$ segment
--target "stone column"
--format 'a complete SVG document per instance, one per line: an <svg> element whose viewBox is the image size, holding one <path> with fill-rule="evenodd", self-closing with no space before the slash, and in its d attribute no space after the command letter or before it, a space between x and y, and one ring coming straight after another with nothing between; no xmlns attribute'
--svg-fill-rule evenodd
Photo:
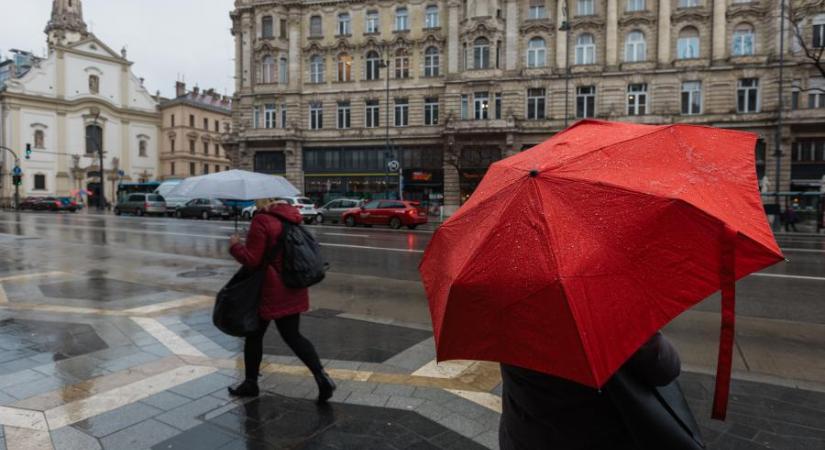
<svg viewBox="0 0 825 450"><path fill-rule="evenodd" d="M607 17L606 30L606 41L605 45L606 53L606 65L609 67L615 67L618 63L618 17L617 19L618 9L617 0L607 0L607 9L606 13Z"/></svg>
<svg viewBox="0 0 825 450"><path fill-rule="evenodd" d="M556 64L559 69L562 70L566 69L568 56L567 47L568 32L558 31L556 34ZM559 0L557 4L557 14L556 12L557 22L556 26L557 30L561 28L564 21L570 18L564 16L564 5L567 0Z"/></svg>
<svg viewBox="0 0 825 450"><path fill-rule="evenodd" d="M505 50L505 66L506 70L515 70L517 67L517 63L519 55L518 46L520 37L518 28L519 22L519 13L518 2L515 0L508 0L506 1Z"/></svg>
<svg viewBox="0 0 825 450"><path fill-rule="evenodd" d="M233 31L235 42L235 91L238 92L242 89L243 71L243 28L241 25L241 20L235 16L233 26Z"/></svg>
<svg viewBox="0 0 825 450"><path fill-rule="evenodd" d="M302 160L302 146L300 141L294 140L286 141L285 148L286 170L286 177L299 191L303 192L305 187L304 180L304 176Z"/></svg>
<svg viewBox="0 0 825 450"><path fill-rule="evenodd" d="M726 24L727 26L726 12L727 0L714 0L713 7L712 56L712 61L719 61L727 58L727 41Z"/></svg>
<svg viewBox="0 0 825 450"><path fill-rule="evenodd" d="M125 172L125 179L131 179L131 145L130 147L131 140L129 135L130 133L130 122L124 119L121 123L121 152L119 162L120 160L120 169Z"/></svg>
<svg viewBox="0 0 825 450"><path fill-rule="evenodd" d="M65 65L64 50L57 50L56 55L56 94L58 99L62 99L65 98Z"/></svg>
<svg viewBox="0 0 825 450"><path fill-rule="evenodd" d="M448 69L448 74L453 74L458 73L460 48L461 47L458 36L459 36L459 21L461 2L456 0L451 0L448 4L448 25L447 29L448 33L447 51Z"/></svg>
<svg viewBox="0 0 825 450"><path fill-rule="evenodd" d="M300 14L290 14L288 21L289 53L288 59L289 69L289 89L298 89L302 83L301 56L300 46L301 40L301 22L302 18Z"/></svg>
<svg viewBox="0 0 825 450"><path fill-rule="evenodd" d="M658 31L658 36L657 40L658 46L658 60L659 64L670 64L671 56L671 19L671 0L659 0Z"/></svg>
<svg viewBox="0 0 825 450"><path fill-rule="evenodd" d="M121 65L120 101L121 107L125 108L129 108L129 84L131 76L128 65ZM135 89L138 89L137 85Z"/></svg>
<svg viewBox="0 0 825 450"><path fill-rule="evenodd" d="M71 188L68 160L69 156L67 153L69 150L66 146L67 141L66 124L66 113L60 110L57 114L57 137L56 142L62 145L62 147L55 147L55 151L58 152L57 159L56 190L57 195L62 196L68 195Z"/></svg>
<svg viewBox="0 0 825 450"><path fill-rule="evenodd" d="M242 44L242 89L251 89L254 76L254 68L252 62L253 25L251 16L247 13L243 13L241 20Z"/></svg>
<svg viewBox="0 0 825 450"><path fill-rule="evenodd" d="M455 146L455 137L449 136L444 147L444 163L443 170L444 174L443 199L444 216L448 217L454 214L460 206L460 177L458 169L459 153Z"/></svg>

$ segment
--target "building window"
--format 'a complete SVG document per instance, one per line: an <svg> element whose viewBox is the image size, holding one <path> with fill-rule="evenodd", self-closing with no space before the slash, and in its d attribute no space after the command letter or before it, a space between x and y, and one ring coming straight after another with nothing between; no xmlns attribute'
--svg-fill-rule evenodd
<svg viewBox="0 0 825 450"><path fill-rule="evenodd" d="M627 7L627 11L630 12L644 11L646 7L645 2L645 0L628 0Z"/></svg>
<svg viewBox="0 0 825 450"><path fill-rule="evenodd" d="M221 172L220 171L220 167L219 165L215 165L214 168L215 173Z"/></svg>
<svg viewBox="0 0 825 450"><path fill-rule="evenodd" d="M203 174L208 174L209 172L209 166L208 164L204 164L203 167Z"/></svg>
<svg viewBox="0 0 825 450"><path fill-rule="evenodd" d="M214 131L216 132L220 132L219 120L215 120L214 123Z"/></svg>
<svg viewBox="0 0 825 450"><path fill-rule="evenodd" d="M175 162L171 162L170 165L170 175L175 175Z"/></svg>
<svg viewBox="0 0 825 450"><path fill-rule="evenodd" d="M279 37L283 39L287 39L287 20L285 19L280 19L279 26ZM217 168L215 172L218 172Z"/></svg>
<svg viewBox="0 0 825 450"><path fill-rule="evenodd" d="M625 62L641 62L646 60L646 42L644 34L640 31L632 31L627 35L625 49Z"/></svg>
<svg viewBox="0 0 825 450"><path fill-rule="evenodd" d="M207 142L203 142L203 154L206 156L210 155L209 154L209 143Z"/></svg>
<svg viewBox="0 0 825 450"><path fill-rule="evenodd" d="M189 167L189 171L190 175L196 175L195 163L194 162L190 162Z"/></svg>
<svg viewBox="0 0 825 450"><path fill-rule="evenodd" d="M825 14L820 14L815 16L812 22L812 47L817 48L821 48L825 47Z"/></svg>
<svg viewBox="0 0 825 450"><path fill-rule="evenodd" d="M677 59L692 59L699 58L700 54L700 44L699 33L697 29L693 27L685 27L680 31L677 43Z"/></svg>
<svg viewBox="0 0 825 450"><path fill-rule="evenodd" d="M496 93L495 96L495 119L499 120L501 119L502 105L502 97L501 93Z"/></svg>
<svg viewBox="0 0 825 450"><path fill-rule="evenodd" d="M440 75L440 57L438 48L434 47L429 47L425 50L424 61L424 77L436 77Z"/></svg>
<svg viewBox="0 0 825 450"><path fill-rule="evenodd" d="M103 150L103 131L101 127L97 125L88 125L86 128L86 154L95 154Z"/></svg>
<svg viewBox="0 0 825 450"><path fill-rule="evenodd" d="M430 5L426 7L425 16L425 28L431 29L432 28L436 28L440 26L439 21L439 11L438 6L434 5Z"/></svg>
<svg viewBox="0 0 825 450"><path fill-rule="evenodd" d="M825 140L819 140L815 138L813 139L808 139L795 142L792 145L792 161L797 162L816 162L820 163L825 162Z"/></svg>
<svg viewBox="0 0 825 450"><path fill-rule="evenodd" d="M468 95L462 93L461 97L460 110L460 114L461 120L466 120L469 118L468 107Z"/></svg>
<svg viewBox="0 0 825 450"><path fill-rule="evenodd" d="M190 128L194 128L195 126L195 116L191 114L190 113L189 120L189 126Z"/></svg>
<svg viewBox="0 0 825 450"><path fill-rule="evenodd" d="M138 156L141 157L148 157L148 142L145 140L139 140L139 151Z"/></svg>
<svg viewBox="0 0 825 450"><path fill-rule="evenodd" d="M349 13L342 13L338 15L338 35L345 36L350 35L351 33L350 21L350 17Z"/></svg>
<svg viewBox="0 0 825 450"><path fill-rule="evenodd" d="M647 111L647 83L641 83L639 84L629 84L627 88L627 115L645 115Z"/></svg>
<svg viewBox="0 0 825 450"><path fill-rule="evenodd" d="M529 68L546 67L546 44L544 39L538 37L534 37L528 42L527 59L527 65Z"/></svg>
<svg viewBox="0 0 825 450"><path fill-rule="evenodd" d="M366 56L365 60L366 64L366 71L365 75L367 80L378 80L380 76L380 58L379 54L375 51L369 51Z"/></svg>
<svg viewBox="0 0 825 450"><path fill-rule="evenodd" d="M737 94L737 112L742 113L748 113L759 112L759 80L755 78L738 79Z"/></svg>
<svg viewBox="0 0 825 450"><path fill-rule="evenodd" d="M791 110L799 110L801 84L800 80L793 80L791 83Z"/></svg>
<svg viewBox="0 0 825 450"><path fill-rule="evenodd" d="M285 129L287 126L287 108L286 104L281 104L280 111L280 128Z"/></svg>
<svg viewBox="0 0 825 450"><path fill-rule="evenodd" d="M688 81L682 83L681 94L681 114L688 115L701 114L701 107L702 103L701 98L701 81Z"/></svg>
<svg viewBox="0 0 825 450"><path fill-rule="evenodd" d="M339 82L347 82L351 81L352 67L353 57L347 54L340 54L337 59L337 78Z"/></svg>
<svg viewBox="0 0 825 450"><path fill-rule="evenodd" d="M189 143L189 150L190 154L195 154L195 147L196 143L195 140L191 140L190 138Z"/></svg>
<svg viewBox="0 0 825 450"><path fill-rule="evenodd" d="M395 126L399 127L403 127L408 126L409 114L409 104L407 98L403 99L395 99Z"/></svg>
<svg viewBox="0 0 825 450"><path fill-rule="evenodd" d="M595 98L596 90L595 86L582 86L577 87L576 104L576 118L590 118L595 116Z"/></svg>
<svg viewBox="0 0 825 450"><path fill-rule="evenodd" d="M204 130L208 131L209 129L209 122L208 118L204 118L203 121L203 126Z"/></svg>
<svg viewBox="0 0 825 450"><path fill-rule="evenodd" d="M349 101L342 101L337 103L337 129L346 129L350 128L351 124L351 109Z"/></svg>
<svg viewBox="0 0 825 450"><path fill-rule="evenodd" d="M825 108L825 78L818 78L809 80L808 108L814 109L821 108Z"/></svg>
<svg viewBox="0 0 825 450"><path fill-rule="evenodd" d="M473 96L474 116L474 120L485 120L489 119L489 96L488 92L475 92Z"/></svg>
<svg viewBox="0 0 825 450"><path fill-rule="evenodd" d="M425 98L424 111L424 125L437 125L439 121L439 105L438 98Z"/></svg>
<svg viewBox="0 0 825 450"><path fill-rule="evenodd" d="M748 56L754 54L754 31L752 26L748 24L741 24L736 27L733 33L732 52L733 56Z"/></svg>
<svg viewBox="0 0 825 450"><path fill-rule="evenodd" d="M260 112L258 107L257 106L253 106L252 113L252 128L255 129L259 128L260 124Z"/></svg>
<svg viewBox="0 0 825 450"><path fill-rule="evenodd" d="M537 20L546 18L546 12L544 0L531 0L529 5L528 16L528 20Z"/></svg>
<svg viewBox="0 0 825 450"><path fill-rule="evenodd" d="M274 34L273 27L273 20L272 16L267 15L262 17L261 25L262 33L262 38L272 38Z"/></svg>
<svg viewBox="0 0 825 450"><path fill-rule="evenodd" d="M89 91L92 94L99 94L100 84L100 80L98 76L96 75L90 75L88 79L88 83Z"/></svg>
<svg viewBox="0 0 825 450"><path fill-rule="evenodd" d="M595 47L593 35L588 33L586 33L578 36L575 48L575 63L578 65L595 64Z"/></svg>
<svg viewBox="0 0 825 450"><path fill-rule="evenodd" d="M318 130L323 128L323 113L322 104L319 102L311 102L310 105L310 129L314 130Z"/></svg>
<svg viewBox="0 0 825 450"><path fill-rule="evenodd" d="M264 128L269 128L267 129L275 128L276 114L276 104L266 104L264 107Z"/></svg>
<svg viewBox="0 0 825 450"><path fill-rule="evenodd" d="M488 39L480 37L473 42L473 69L488 69L490 65L490 47Z"/></svg>
<svg viewBox="0 0 825 450"><path fill-rule="evenodd" d="M532 88L527 90L527 120L539 120L545 118L545 106L546 102L545 97L545 89L541 88Z"/></svg>
<svg viewBox="0 0 825 450"><path fill-rule="evenodd" d="M45 175L41 174L35 174L34 177L34 190L46 190L46 179Z"/></svg>
<svg viewBox="0 0 825 450"><path fill-rule="evenodd" d="M275 78L275 65L274 58L270 56L265 56L262 61L262 75L261 82L265 84L269 84L274 82Z"/></svg>
<svg viewBox="0 0 825 450"><path fill-rule="evenodd" d="M220 156L220 148L219 144L214 144L214 155L216 156Z"/></svg>
<svg viewBox="0 0 825 450"><path fill-rule="evenodd" d="M679 7L681 8L698 7L700 2L700 0L679 0Z"/></svg>
<svg viewBox="0 0 825 450"><path fill-rule="evenodd" d="M310 60L310 79L311 83L324 83L324 71L325 73L324 62L322 56L318 55L313 55Z"/></svg>
<svg viewBox="0 0 825 450"><path fill-rule="evenodd" d="M396 8L395 19L395 31L408 31L408 11L406 7Z"/></svg>
<svg viewBox="0 0 825 450"><path fill-rule="evenodd" d="M170 151L171 153L175 153L176 141L174 138L170 138Z"/></svg>
<svg viewBox="0 0 825 450"><path fill-rule="evenodd" d="M173 113L171 116L171 127L175 127L176 125L175 115Z"/></svg>
<svg viewBox="0 0 825 450"><path fill-rule="evenodd" d="M595 0L577 0L577 16L589 16L595 14L595 8L594 6Z"/></svg>
<svg viewBox="0 0 825 450"><path fill-rule="evenodd" d="M40 149L45 148L45 134L43 130L35 130L34 135L34 148L38 148Z"/></svg>
<svg viewBox="0 0 825 450"><path fill-rule="evenodd" d="M366 17L365 32L368 33L379 33L379 16L378 12L374 10L369 10L371 11L367 11Z"/></svg>
<svg viewBox="0 0 825 450"><path fill-rule="evenodd" d="M310 16L310 37L320 37L323 35L322 18L321 16Z"/></svg>
<svg viewBox="0 0 825 450"><path fill-rule="evenodd" d="M368 128L374 128L380 126L380 122L379 119L380 115L379 102L378 100L367 100L365 103L365 126Z"/></svg>
<svg viewBox="0 0 825 450"><path fill-rule="evenodd" d="M286 58L283 57L279 59L279 83L284 84L288 84L288 62Z"/></svg>
<svg viewBox="0 0 825 450"><path fill-rule="evenodd" d="M395 54L395 79L404 79L409 78L409 57L407 51L404 49L398 49Z"/></svg>

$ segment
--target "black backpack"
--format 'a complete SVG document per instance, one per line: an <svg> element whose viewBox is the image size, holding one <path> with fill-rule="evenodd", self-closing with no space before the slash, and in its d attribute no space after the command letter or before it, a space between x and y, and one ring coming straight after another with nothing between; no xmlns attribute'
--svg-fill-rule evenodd
<svg viewBox="0 0 825 450"><path fill-rule="evenodd" d="M328 266L321 254L320 246L312 234L299 224L282 221L283 230L279 240L283 248L283 267L280 273L282 280L287 287L295 289L309 287L319 283L324 279Z"/></svg>

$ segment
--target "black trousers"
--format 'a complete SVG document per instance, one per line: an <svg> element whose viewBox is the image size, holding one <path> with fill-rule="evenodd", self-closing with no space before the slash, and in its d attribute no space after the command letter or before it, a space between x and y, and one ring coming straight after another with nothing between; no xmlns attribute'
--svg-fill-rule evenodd
<svg viewBox="0 0 825 450"><path fill-rule="evenodd" d="M314 375L319 375L323 370L320 360L312 343L300 334L300 314L296 314L273 320L282 339L295 354ZM261 324L258 332L245 338L244 348L245 376L247 380L257 382L263 354L263 339L270 321L261 319Z"/></svg>

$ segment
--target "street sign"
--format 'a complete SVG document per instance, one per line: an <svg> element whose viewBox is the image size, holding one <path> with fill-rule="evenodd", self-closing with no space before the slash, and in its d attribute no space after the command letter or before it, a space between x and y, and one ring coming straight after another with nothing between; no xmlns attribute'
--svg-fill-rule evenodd
<svg viewBox="0 0 825 450"><path fill-rule="evenodd" d="M19 176L22 175L22 170L19 166L15 166L12 170L12 174L15 176Z"/></svg>
<svg viewBox="0 0 825 450"><path fill-rule="evenodd" d="M388 163L388 167L389 171L394 172L398 171L400 168L400 164L398 161L394 160Z"/></svg>
<svg viewBox="0 0 825 450"><path fill-rule="evenodd" d="M118 172L117 172L119 177L123 177L125 174L126 173L122 170L118 170Z"/></svg>

